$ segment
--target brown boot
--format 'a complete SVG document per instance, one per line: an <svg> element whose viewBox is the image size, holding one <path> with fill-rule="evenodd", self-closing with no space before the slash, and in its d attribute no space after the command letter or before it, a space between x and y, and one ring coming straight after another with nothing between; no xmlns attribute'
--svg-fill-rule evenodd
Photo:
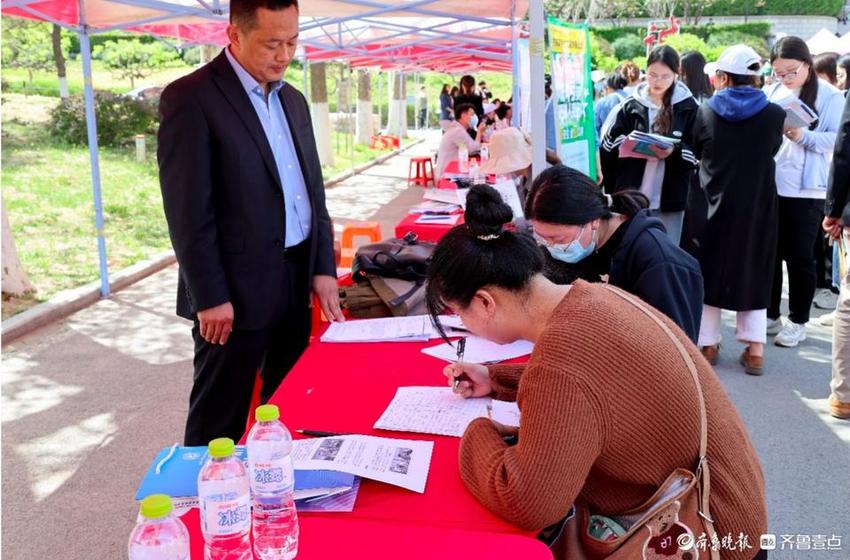
<svg viewBox="0 0 850 560"><path fill-rule="evenodd" d="M718 344L701 347L701 351L706 360L713 366L717 364L719 356L720 345Z"/></svg>
<svg viewBox="0 0 850 560"><path fill-rule="evenodd" d="M846 403L839 401L832 396L830 396L829 400L829 404L830 414L834 417L840 419L850 419L850 403Z"/></svg>
<svg viewBox="0 0 850 560"><path fill-rule="evenodd" d="M744 367L744 371L748 374L756 376L761 376L764 372L764 361L762 356L754 356L749 353L749 347L747 347L742 354L740 358L740 364Z"/></svg>

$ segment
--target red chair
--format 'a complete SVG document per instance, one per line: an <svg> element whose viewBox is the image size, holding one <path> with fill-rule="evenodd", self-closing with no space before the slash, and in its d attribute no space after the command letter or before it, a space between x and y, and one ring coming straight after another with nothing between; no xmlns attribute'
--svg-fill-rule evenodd
<svg viewBox="0 0 850 560"><path fill-rule="evenodd" d="M434 174L433 163L430 157L414 157L410 159L409 167L408 186L412 184L417 185L422 185L426 187L430 184L436 188Z"/></svg>
<svg viewBox="0 0 850 560"><path fill-rule="evenodd" d="M381 231L379 222L369 221L364 222L352 222L345 225L343 229L341 243L341 253L339 266L345 268L351 268L357 248L353 240L357 237L366 237L370 243L375 243L381 240Z"/></svg>

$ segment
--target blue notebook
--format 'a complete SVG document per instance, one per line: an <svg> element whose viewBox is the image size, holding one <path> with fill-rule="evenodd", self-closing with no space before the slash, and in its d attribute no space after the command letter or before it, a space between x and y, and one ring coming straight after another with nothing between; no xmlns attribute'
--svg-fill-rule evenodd
<svg viewBox="0 0 850 560"><path fill-rule="evenodd" d="M175 498L197 498L197 478L204 461L207 457L207 446L187 447L178 446L172 455L161 467L159 474L156 473L157 467L171 451L171 447L165 448L158 453L143 479L136 494L136 500L140 500L149 495L157 493L163 493ZM353 487L355 475L335 471L319 470L295 470L295 485L296 497L311 497L320 496L324 492L309 492L310 490L321 489L336 490ZM247 450L245 446L236 446L236 455L247 465Z"/></svg>

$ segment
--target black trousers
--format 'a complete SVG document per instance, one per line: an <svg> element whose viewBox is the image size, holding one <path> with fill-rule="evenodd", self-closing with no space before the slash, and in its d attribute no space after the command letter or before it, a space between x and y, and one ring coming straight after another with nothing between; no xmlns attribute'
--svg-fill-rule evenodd
<svg viewBox="0 0 850 560"><path fill-rule="evenodd" d="M814 245L820 230L820 218L824 202L816 199L800 199L779 196L778 213L778 243L770 305L767 311L768 318L774 320L780 316L780 309L783 277L782 264L784 260L788 269L790 321L803 325L808 322L816 285L816 271L814 255Z"/></svg>
<svg viewBox="0 0 850 560"><path fill-rule="evenodd" d="M268 401L307 346L311 330L309 260L309 243L304 243L285 259L286 283L281 288L285 294L273 324L261 330L234 330L225 345L208 344L200 335L197 319L192 330L195 351L194 362L194 383L192 388L184 441L187 446L207 445L210 440L220 437L228 437L238 442L244 432L257 370L261 371L262 381L261 401Z"/></svg>

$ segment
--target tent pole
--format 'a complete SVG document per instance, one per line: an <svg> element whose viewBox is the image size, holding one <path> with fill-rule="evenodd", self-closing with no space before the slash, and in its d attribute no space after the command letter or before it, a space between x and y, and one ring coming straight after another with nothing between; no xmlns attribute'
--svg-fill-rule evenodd
<svg viewBox="0 0 850 560"><path fill-rule="evenodd" d="M518 110L521 106L520 101L520 84L519 73L520 69L518 47L518 32L516 18L516 0L513 0L511 6L511 41L512 71L513 83L512 92L513 106L518 116ZM518 118L513 122L519 122Z"/></svg>
<svg viewBox="0 0 850 560"><path fill-rule="evenodd" d="M78 33L82 58L84 81L84 93L88 143L91 163L91 173L99 262L99 266L101 286L100 290L102 298L109 296L110 292L105 240L98 149L97 131L93 88L92 83L91 51L88 27L85 16L85 7L84 0L79 0L80 25Z"/></svg>
<svg viewBox="0 0 850 560"><path fill-rule="evenodd" d="M530 55L530 81L532 85L530 89L531 127L533 136L532 151L532 180L544 170L545 166L546 132L545 105L545 98L543 85L545 81L544 68L544 52L545 48L544 33L545 22L543 0L530 0L529 5L530 33L529 47Z"/></svg>

